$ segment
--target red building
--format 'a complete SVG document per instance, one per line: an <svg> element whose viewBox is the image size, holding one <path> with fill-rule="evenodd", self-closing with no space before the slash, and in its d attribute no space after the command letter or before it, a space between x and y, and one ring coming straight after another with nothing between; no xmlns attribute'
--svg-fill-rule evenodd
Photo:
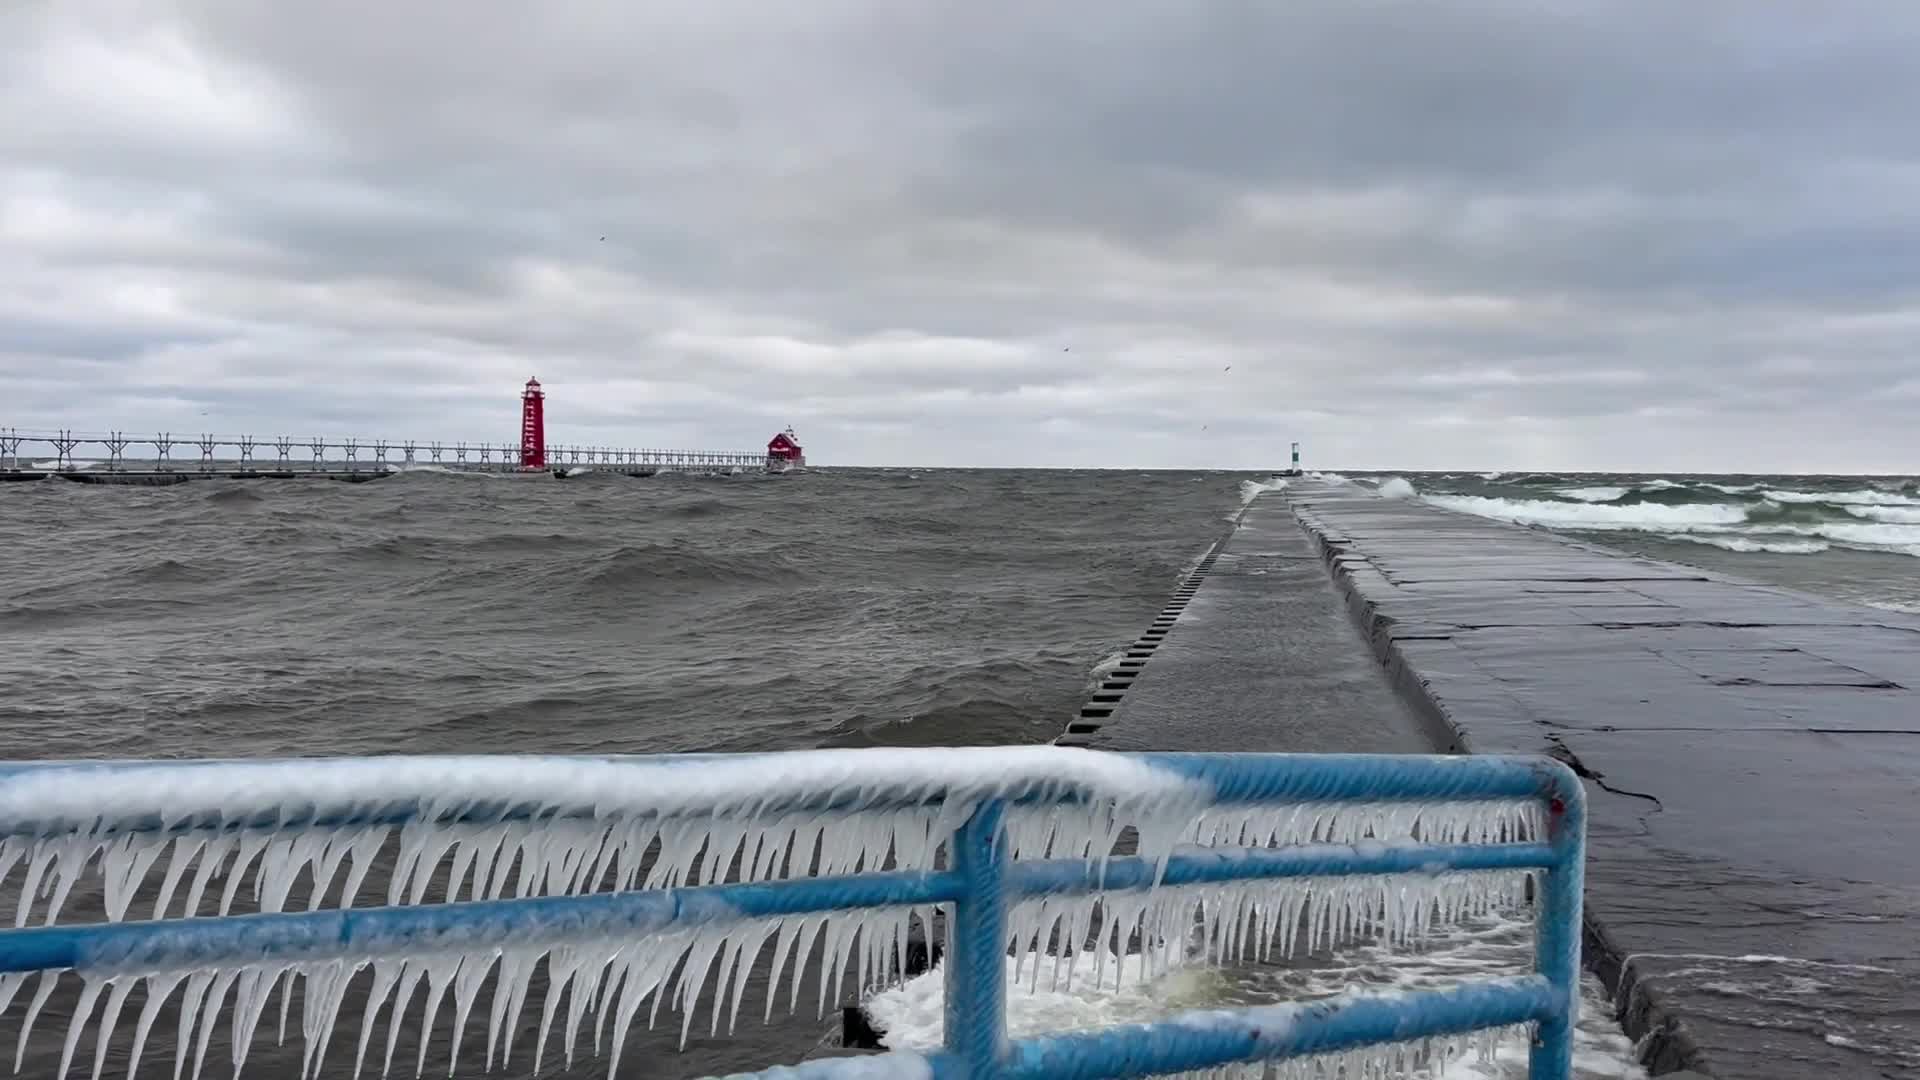
<svg viewBox="0 0 1920 1080"><path fill-rule="evenodd" d="M769 469L783 471L796 468L804 467L805 461L803 449L792 428L788 427L785 431L778 434L769 442L767 452Z"/></svg>

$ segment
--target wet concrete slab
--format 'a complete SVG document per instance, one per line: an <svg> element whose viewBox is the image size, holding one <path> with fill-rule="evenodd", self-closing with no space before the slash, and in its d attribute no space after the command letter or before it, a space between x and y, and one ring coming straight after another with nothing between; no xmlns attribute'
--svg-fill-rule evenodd
<svg viewBox="0 0 1920 1080"><path fill-rule="evenodd" d="M1255 503L1266 521L1276 505L1288 505L1314 542L1374 658L1413 709L1467 750L1498 753L1554 753L1589 777L1589 962L1615 987L1629 1034L1644 1038L1655 1075L1686 1067L1719 1078L1790 1080L1920 1076L1920 618L1862 608L1403 501L1383 500L1352 486L1303 483Z"/></svg>
<svg viewBox="0 0 1920 1080"><path fill-rule="evenodd" d="M1077 732L1060 742L1116 750L1205 750L1262 752L1425 752L1432 746L1417 714L1391 687L1380 666L1359 641L1350 618L1313 545L1284 503L1264 500L1250 507L1197 589L1113 704L1111 716L1076 723Z"/></svg>

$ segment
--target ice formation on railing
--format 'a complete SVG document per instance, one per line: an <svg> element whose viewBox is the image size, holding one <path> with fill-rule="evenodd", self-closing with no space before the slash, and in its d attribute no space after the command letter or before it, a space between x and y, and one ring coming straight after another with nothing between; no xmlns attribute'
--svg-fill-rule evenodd
<svg viewBox="0 0 1920 1080"><path fill-rule="evenodd" d="M55 924L79 889L108 921L367 905L398 905L685 886L943 865L944 841L985 798L1028 799L1007 813L1009 855L1105 863L1120 850L1158 864L1183 844L1214 848L1318 844L1501 843L1539 835L1538 809L1517 803L1211 806L1208 785L1135 759L1048 746L902 756L856 751L663 762L656 759L383 759L246 765L195 763L29 770L0 778L0 891L19 891L15 925ZM140 994L133 1030L133 1068L170 1007L175 1075L199 1077L224 1015L237 1074L277 991L281 1039L291 1023L304 1037L303 1076L326 1056L345 1002L364 992L355 1062L389 1074L404 1032L414 1032L416 1073L427 1066L429 1037L450 1014L449 1060L484 1047L484 1066L506 1065L523 1013L538 1010L534 1071L556 1054L572 1064L584 1040L614 1068L642 1007L652 1027L663 1007L680 1013L683 1045L705 999L709 1032L738 1020L748 974L771 950L768 1017L777 998L798 1009L802 970L817 953L815 1011L840 998L850 971L858 988L892 979L902 968L910 930L933 939L935 911L928 906L689 926L625 940L583 940L560 925L507 946L411 955L341 955L209 970L108 964L68 973L0 975L0 1015L37 979L18 1034L17 1072L55 988L80 983L61 1052L64 1077L89 1026L97 1026L91 1069L98 1076L130 996ZM1365 934L1411 941L1435 926L1523 901L1527 874L1522 872L1254 882L1023 900L1009 912L1009 944L1063 955L1096 946L1142 968L1181 961L1190 950L1212 960L1319 946ZM476 1011L485 1018L485 1042L465 1034Z"/></svg>
<svg viewBox="0 0 1920 1080"><path fill-rule="evenodd" d="M204 829L178 834L155 831L117 832L110 825L79 835L0 840L0 889L18 888L14 925L55 924L77 884L90 879L103 890L104 918L120 922L137 900L151 895L150 919L285 909L297 885L307 907L351 907L363 901L369 871L384 858L393 864L375 902L389 904L589 893L608 889L669 888L719 882L738 859L736 880L751 881L879 869L890 855L895 869L929 869L934 858L939 809L874 812L844 820L820 814L783 816L764 822L678 817L601 820L564 818L487 824L414 822L280 831L266 828Z"/></svg>
<svg viewBox="0 0 1920 1080"><path fill-rule="evenodd" d="M1145 978L1198 954L1214 963L1311 951L1368 936L1399 947L1459 921L1524 904L1531 872L1521 871L1237 882L1199 887L1161 888L1145 894L1111 896L1097 907L1081 897L1047 896L1023 900L1009 913L1010 944L1017 954L1016 971L1056 941L1098 943L1101 955L1123 956ZM1280 807L1214 807L1184 822L1131 823L1107 819L1091 822L1071 812L1049 816L1032 807L1008 816L1012 857L1099 859L1109 852L1129 823L1140 830L1142 857L1159 857L1179 849L1165 838L1209 848L1336 844L1349 845L1514 843L1536 839L1545 832L1539 804L1531 802L1486 801L1426 804L1306 803ZM1029 986L1038 986L1042 966L1051 968L1050 989L1070 989L1074 971L1056 947L1054 964L1028 966ZM1096 970L1096 982L1108 974L1104 962ZM1119 980L1123 966L1116 961L1111 975Z"/></svg>
<svg viewBox="0 0 1920 1080"><path fill-rule="evenodd" d="M1297 1024L1301 1012L1326 999L1324 983L1299 1002L1253 1007L1243 1014L1217 1008L1183 1011L1171 1003L1195 994L1198 985L1145 980L1089 991L1095 959L1084 953L1073 961L1080 970L1074 995L1044 988L1036 992L1017 983L1010 975L1015 964L1031 969L1034 957L1021 957L1009 965L1007 995L1008 1035L1015 1040L1039 1036L1080 1034L1146 1023L1180 1027L1203 1027L1216 1018L1251 1019L1261 1028L1278 1031ZM1526 1046L1525 1026L1487 1028L1461 1035L1407 1040L1353 1051L1318 1055L1272 1063L1230 1065L1169 1076L1226 1080L1353 1080L1360 1077L1400 1080L1421 1076L1505 1076L1508 1071L1492 1063L1500 1050ZM885 1031L888 1046L900 1052L938 1051L943 1045L946 1023L944 971L937 967L865 999L869 1020ZM1373 989L1350 997L1396 997L1401 991ZM1480 1070L1453 1070L1463 1060L1487 1066Z"/></svg>

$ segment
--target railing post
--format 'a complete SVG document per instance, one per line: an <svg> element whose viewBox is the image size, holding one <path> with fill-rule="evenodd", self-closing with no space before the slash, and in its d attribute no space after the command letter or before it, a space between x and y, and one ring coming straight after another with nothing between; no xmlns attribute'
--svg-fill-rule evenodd
<svg viewBox="0 0 1920 1080"><path fill-rule="evenodd" d="M963 1063L967 1080L994 1080L999 1074L1006 1044L1005 992L1006 912L1004 882L1007 848L1000 842L1004 804L996 799L983 803L954 835L951 847L951 866L964 882L964 894L954 905L945 958L945 1047Z"/></svg>
<svg viewBox="0 0 1920 1080"><path fill-rule="evenodd" d="M1567 786L1557 785L1548 800L1547 833L1556 857L1554 866L1545 874L1536 921L1536 970L1567 996L1565 1011L1556 1019L1538 1022L1530 1054L1529 1080L1572 1080L1573 1030L1578 1018L1583 924L1584 863L1582 857L1585 829L1584 790L1577 779Z"/></svg>

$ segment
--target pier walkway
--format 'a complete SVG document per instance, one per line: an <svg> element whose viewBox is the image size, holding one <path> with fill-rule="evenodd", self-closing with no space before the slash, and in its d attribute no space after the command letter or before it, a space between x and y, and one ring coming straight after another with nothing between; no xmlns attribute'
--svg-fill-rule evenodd
<svg viewBox="0 0 1920 1080"><path fill-rule="evenodd" d="M561 477L580 468L642 477L665 473L716 473L778 469L768 452L633 449L570 445L544 445L541 466L530 470L521 466L522 447L507 443L404 439L300 438L286 436L137 434L129 432L34 431L0 427L0 479L34 479L50 475L96 483L170 484L197 477L363 480L397 470L422 467L467 472L550 472Z"/></svg>
<svg viewBox="0 0 1920 1080"><path fill-rule="evenodd" d="M1163 615L1160 625L1173 628L1160 640L1151 629L1108 682L1111 716L1083 715L1058 742L1111 750L1215 749L1220 751L1429 753L1434 749L1415 711L1394 692L1378 664L1357 643L1350 619L1313 546L1282 500L1263 498L1247 507L1234 534L1196 576L1198 587L1174 615ZM1090 712L1102 712L1098 695Z"/></svg>
<svg viewBox="0 0 1920 1080"><path fill-rule="evenodd" d="M1483 753L1556 755L1589 781L1588 963L1614 991L1628 1035L1645 1039L1645 1061L1656 1076L1684 1068L1728 1080L1841 1080L1920 1075L1920 702L1920 619L1835 602L1337 485L1299 481L1255 501L1181 610L1105 704L1111 715L1080 719L1061 742L1121 749L1376 751L1443 748Z"/></svg>

